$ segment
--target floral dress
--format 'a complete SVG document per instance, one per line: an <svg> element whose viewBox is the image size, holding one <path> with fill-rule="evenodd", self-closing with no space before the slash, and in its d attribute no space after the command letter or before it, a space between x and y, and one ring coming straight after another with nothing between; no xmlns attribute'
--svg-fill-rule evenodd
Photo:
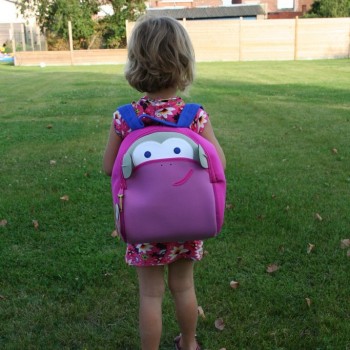
<svg viewBox="0 0 350 350"><path fill-rule="evenodd" d="M127 244L125 259L127 264L135 266L146 266L165 265L173 262L179 259L201 260L203 253L203 242L199 240L194 241L158 243L156 242L137 244ZM147 114L166 121L176 123L183 108L186 103L179 97L163 100L152 100L146 96L137 101L132 104L137 115ZM118 111L113 114L113 120L116 133L123 138L132 131ZM198 112L193 122L190 127L195 132L200 133L204 130L205 126L208 121L208 114L201 108ZM157 122L145 118L143 121L145 125L153 125Z"/></svg>

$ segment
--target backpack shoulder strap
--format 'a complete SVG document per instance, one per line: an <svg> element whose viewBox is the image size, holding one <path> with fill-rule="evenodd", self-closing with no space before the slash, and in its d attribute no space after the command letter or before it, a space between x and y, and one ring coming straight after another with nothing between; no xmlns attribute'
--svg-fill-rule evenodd
<svg viewBox="0 0 350 350"><path fill-rule="evenodd" d="M144 127L144 125L140 119L138 117L132 105L131 104L127 104L117 108L117 109L122 117L128 125L132 130L140 129Z"/></svg>
<svg viewBox="0 0 350 350"><path fill-rule="evenodd" d="M190 127L194 119L197 114L199 109L202 108L199 104L191 103L186 104L180 114L177 124L169 123L165 121L161 121L154 118L154 120L161 123L165 125L177 127ZM153 119L151 116L144 114L140 116L137 116L136 112L131 104L127 104L122 106L117 109L130 128L134 130L140 129L144 127L144 123L141 121L142 117L147 117Z"/></svg>
<svg viewBox="0 0 350 350"><path fill-rule="evenodd" d="M200 104L190 103L189 104L185 104L185 105L179 117L179 118L178 122L176 126L179 127L190 127L190 126L197 114L199 109L203 107Z"/></svg>

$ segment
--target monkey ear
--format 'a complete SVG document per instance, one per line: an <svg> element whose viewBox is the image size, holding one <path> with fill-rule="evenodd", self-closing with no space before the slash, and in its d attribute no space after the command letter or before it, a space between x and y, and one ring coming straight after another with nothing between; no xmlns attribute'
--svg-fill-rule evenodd
<svg viewBox="0 0 350 350"><path fill-rule="evenodd" d="M201 145L198 145L198 155L201 166L206 169L208 168L208 163L207 156L204 150Z"/></svg>
<svg viewBox="0 0 350 350"><path fill-rule="evenodd" d="M122 170L124 178L126 179L130 177L132 173L134 166L131 155L128 153L126 153L123 158L122 165Z"/></svg>

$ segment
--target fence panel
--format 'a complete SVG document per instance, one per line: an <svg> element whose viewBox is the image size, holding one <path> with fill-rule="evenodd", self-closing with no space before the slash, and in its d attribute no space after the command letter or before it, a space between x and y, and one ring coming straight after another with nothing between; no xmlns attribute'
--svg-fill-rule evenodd
<svg viewBox="0 0 350 350"><path fill-rule="evenodd" d="M197 61L237 61L239 58L239 41L240 21L234 20L214 20L212 21L184 21L184 25L188 32L193 43Z"/></svg>
<svg viewBox="0 0 350 350"><path fill-rule="evenodd" d="M126 62L127 53L126 49L111 50L107 49L103 50L75 50L71 52L69 51L44 51L22 52L17 52L15 56L15 66L21 66L50 65L50 66L69 65L83 65L106 64L122 64Z"/></svg>
<svg viewBox="0 0 350 350"><path fill-rule="evenodd" d="M320 59L337 58L349 58L350 52L350 18L332 18L328 19L299 19L298 24L299 29L298 32L298 36L297 59L311 59L316 58Z"/></svg>
<svg viewBox="0 0 350 350"><path fill-rule="evenodd" d="M241 55L240 59L244 61L259 60L294 60L295 21L293 20L267 20L265 21L242 21L241 38Z"/></svg>

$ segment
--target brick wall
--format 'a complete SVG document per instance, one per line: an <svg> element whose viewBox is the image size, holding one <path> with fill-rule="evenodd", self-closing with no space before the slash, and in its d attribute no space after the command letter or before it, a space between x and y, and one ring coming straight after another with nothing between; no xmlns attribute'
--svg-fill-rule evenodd
<svg viewBox="0 0 350 350"><path fill-rule="evenodd" d="M214 6L212 7L222 6L222 1L220 0L194 0L194 5L195 7L204 6Z"/></svg>
<svg viewBox="0 0 350 350"><path fill-rule="evenodd" d="M307 11L309 11L310 10L312 5L314 1L315 0L300 0L296 1L298 2L296 11L298 11L302 12L306 10Z"/></svg>
<svg viewBox="0 0 350 350"><path fill-rule="evenodd" d="M301 12L310 10L314 0L294 0L294 9L292 9L296 12ZM260 0L259 3L264 5L267 6L267 11L270 12L277 12L281 10L279 9L278 8L278 0ZM242 0L243 5L244 4L250 4L253 2L250 0Z"/></svg>
<svg viewBox="0 0 350 350"><path fill-rule="evenodd" d="M267 18L270 19L292 19L297 17L301 17L303 14L302 12L286 11L280 11L276 12L269 12Z"/></svg>
<svg viewBox="0 0 350 350"><path fill-rule="evenodd" d="M151 8L173 7L186 7L188 8L195 7L210 6L215 7L222 6L223 4L222 0L196 0L188 1L184 0L180 1L160 0L151 0L153 1L148 1L148 6Z"/></svg>

